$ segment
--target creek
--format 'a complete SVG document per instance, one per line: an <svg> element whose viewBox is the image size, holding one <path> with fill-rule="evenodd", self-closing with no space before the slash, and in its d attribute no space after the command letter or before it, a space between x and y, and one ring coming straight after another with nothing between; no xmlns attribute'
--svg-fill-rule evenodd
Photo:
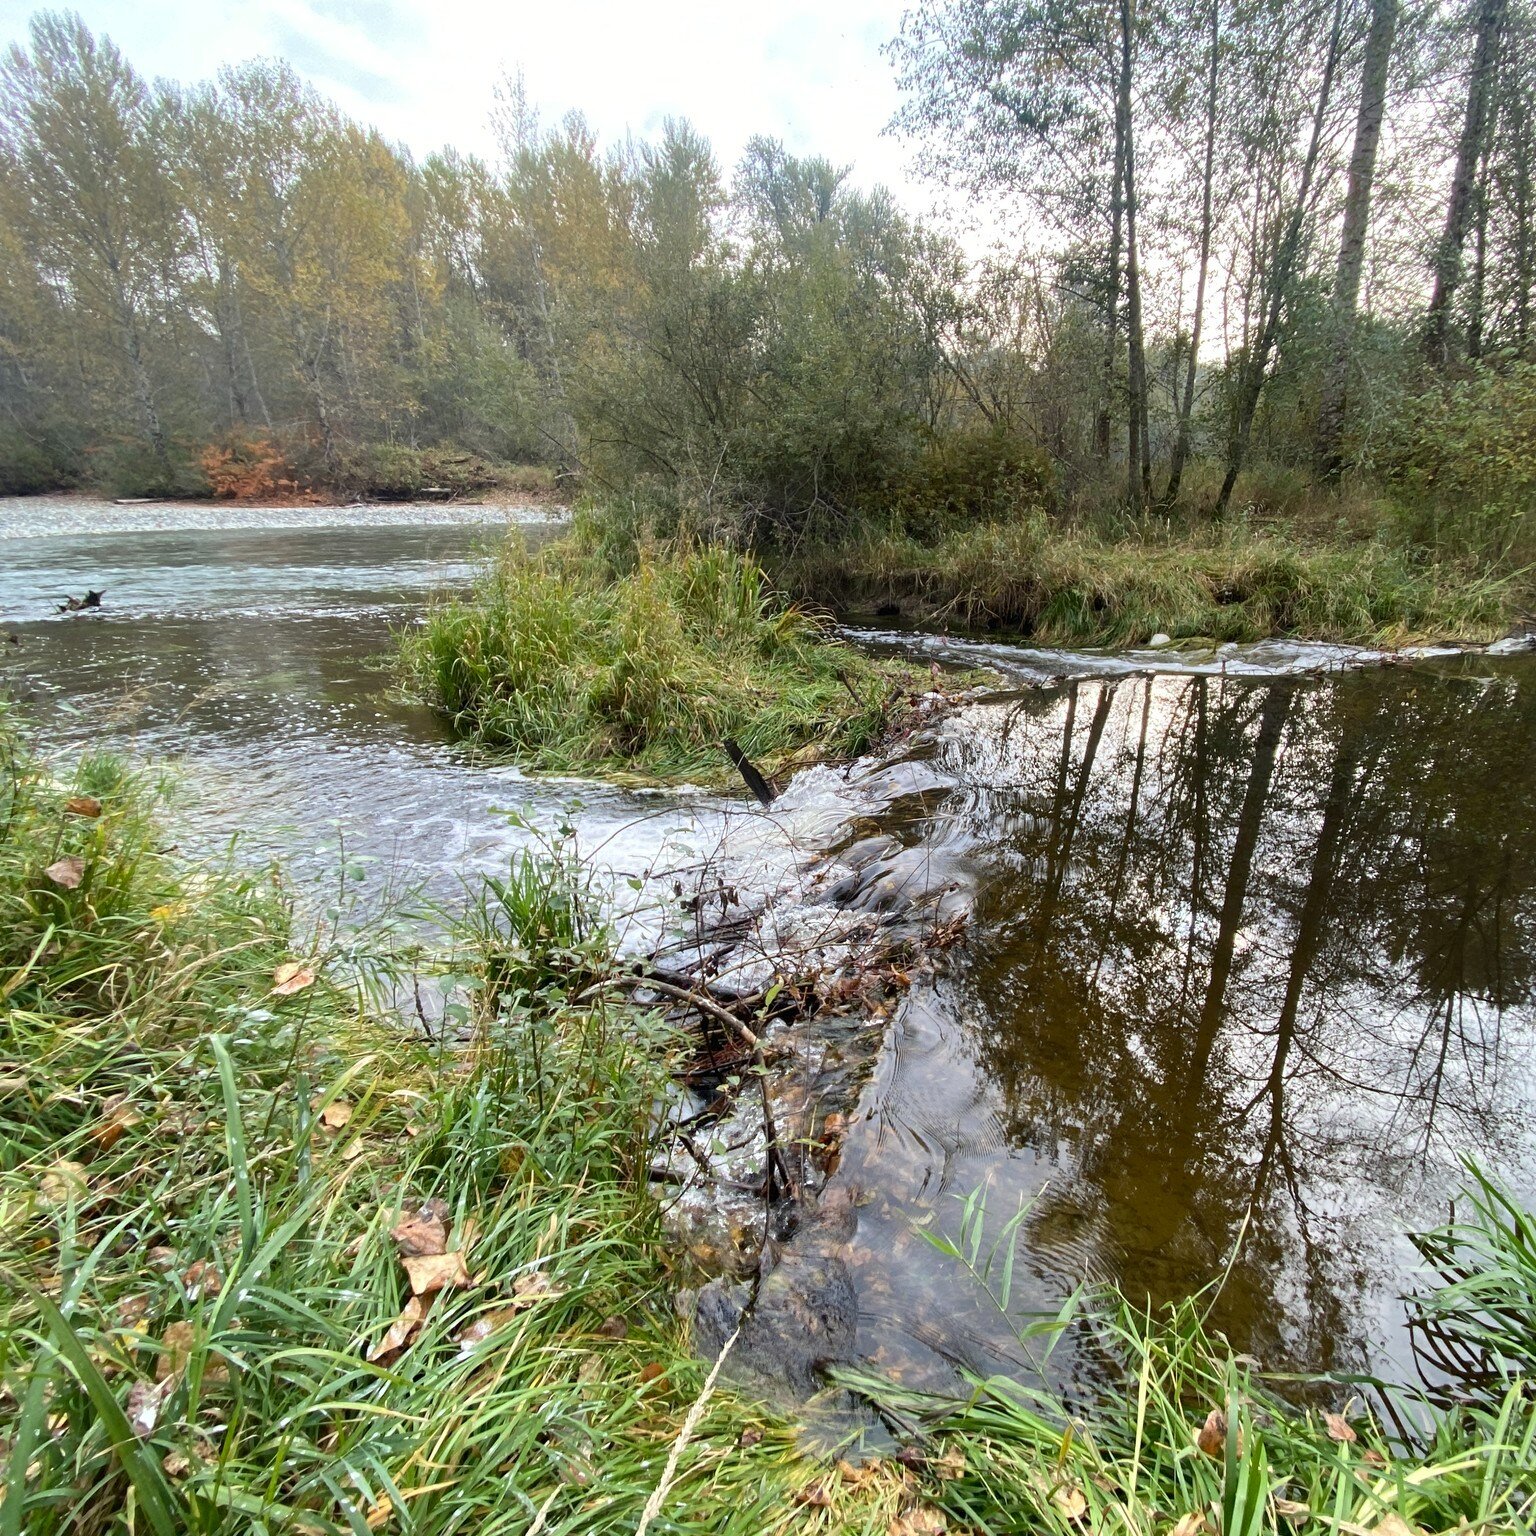
<svg viewBox="0 0 1536 1536"><path fill-rule="evenodd" d="M516 808L537 828L569 823L616 891L709 871L783 892L822 856L878 848L874 879L939 881L966 894L971 925L935 972L919 974L858 1064L834 1185L854 1214L841 1248L854 1286L858 1357L918 1385L952 1386L957 1368L1027 1372L1031 1364L969 1278L921 1239L922 1223L954 1232L963 1195L986 1186L992 1232L1018 1212L1014 1310L1051 1310L1085 1278L1164 1302L1225 1276L1213 1322L1267 1366L1416 1374L1400 1296L1414 1280L1408 1228L1441 1220L1471 1154L1530 1203L1536 1192L1536 772L1536 656L1432 653L1392 661L1333 648L1273 645L1192 660L1165 652L1116 659L858 631L858 642L996 667L1003 685L948 714L881 760L801 773L769 814L734 796L532 779L456 744L431 712L400 700L380 659L433 592L461 588L509 521L535 541L558 531L544 515L503 508L218 509L0 500L0 660L4 687L57 749L112 748L180 765L172 827L182 848L285 863L307 902L324 903L344 862L367 907L414 894L450 902L474 872L498 870L529 833L500 812ZM100 612L56 614L57 598L103 589Z"/></svg>

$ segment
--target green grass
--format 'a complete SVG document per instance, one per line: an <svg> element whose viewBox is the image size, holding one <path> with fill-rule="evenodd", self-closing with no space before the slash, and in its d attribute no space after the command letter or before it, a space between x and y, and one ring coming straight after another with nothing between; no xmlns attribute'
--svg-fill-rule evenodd
<svg viewBox="0 0 1536 1536"><path fill-rule="evenodd" d="M1399 545L1350 535L1308 539L1271 530L1141 525L1110 535L1058 524L1037 512L1022 512L1012 521L981 523L955 530L931 544L879 532L800 553L773 568L787 588L840 608L897 604L916 617L1021 634L1043 643L1115 646L1143 643L1159 631L1181 640L1248 641L1277 636L1383 644L1428 640L1487 641L1507 632L1527 594L1524 577L1445 562L1419 562Z"/></svg>
<svg viewBox="0 0 1536 1536"><path fill-rule="evenodd" d="M788 1424L745 1403L691 1355L671 1300L679 1281L644 1174L676 1036L650 1012L579 1001L610 955L584 874L557 844L529 851L469 905L439 954L413 957L450 999L439 1042L403 1028L374 1002L357 957L304 939L274 875L187 866L165 851L156 784L99 757L58 776L23 751L0 718L0 1536L64 1533L633 1533L656 1505L649 1533L890 1533L975 1532L1326 1532L1330 1535L1529 1531L1536 1478L1529 1365L1530 1218L1486 1183L1460 1224L1420 1242L1447 1282L1439 1319L1500 1365L1416 1438L1395 1437L1355 1405L1349 1442L1295 1399L1333 1392L1342 1411L1351 1387L1267 1382L1205 1330L1195 1302L1155 1319L1106 1297L1085 1313L1110 1372L1093 1400L989 1380L957 1402L920 1398L878 1380L860 1385L927 1453L917 1470L890 1460L842 1472L799 1453ZM381 1355L391 1325L410 1320L410 1286L391 1229L433 1200L463 1282L435 1292L401 1348ZM1006 1306L1011 1267L981 1257L984 1206L972 1200L958 1244L935 1238ZM1211 1457L1193 1439L1213 1408L1239 1430ZM1067 1318L1029 1330L1038 1345Z"/></svg>
<svg viewBox="0 0 1536 1536"><path fill-rule="evenodd" d="M413 689L446 713L460 732L544 772L642 776L655 781L727 782L734 776L720 745L729 736L769 773L814 758L851 756L868 748L883 732L909 674L899 667L875 663L835 639L824 621L781 597L751 559L717 545L642 549L629 571L615 575L594 555L566 544L532 557L510 546L469 599L438 606L400 643L404 673Z"/></svg>
<svg viewBox="0 0 1536 1536"><path fill-rule="evenodd" d="M278 888L225 867L193 872L160 852L151 787L100 761L60 783L7 740L0 806L0 1080L0 1532L528 1531L543 1510L544 1530L634 1531L708 1369L688 1358L644 1168L651 1109L671 1052L671 1035L646 1014L570 1007L557 979L572 941L591 949L601 935L571 928L571 890L547 886L541 905L524 872L521 904L468 930L446 969L466 978L478 1031L469 1049L440 1050L384 1022L358 987L297 937ZM814 1468L793 1458L785 1432L719 1392L706 1405L679 1459L661 1530L751 1532L777 1529ZM439 1199L473 1284L437 1293L416 1336L394 1357L368 1358L410 1296L389 1230L424 1200ZM43 873L63 855L81 858L81 881L70 891ZM499 954L542 955L510 985ZM101 814L72 814L67 802L88 790ZM749 1456L736 1450L746 1425L766 1434ZM281 995L273 978L307 966Z"/></svg>

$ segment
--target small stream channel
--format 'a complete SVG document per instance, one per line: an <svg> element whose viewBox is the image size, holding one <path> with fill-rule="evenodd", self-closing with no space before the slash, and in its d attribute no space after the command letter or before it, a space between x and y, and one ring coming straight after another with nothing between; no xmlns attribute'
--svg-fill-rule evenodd
<svg viewBox="0 0 1536 1536"><path fill-rule="evenodd" d="M1406 1227L1440 1219L1472 1153L1529 1201L1536 1192L1536 901L1536 657L1438 654L1390 663L1334 649L1273 646L1190 661L1158 653L1121 660L861 632L860 641L996 667L1005 681L880 762L804 772L767 816L737 798L530 779L455 745L429 712L398 701L376 660L433 591L461 587L509 521L535 541L557 530L543 515L506 508L231 510L0 500L0 661L4 686L61 750L98 745L176 761L185 771L173 825L183 847L282 860L317 901L335 880L339 846L366 866L371 887L453 898L467 874L499 868L522 837L496 810L519 807L546 827L570 816L597 863L621 875L684 872L713 855L758 884L790 888L814 854L854 845L879 857L867 880L939 879L970 894L972 925L935 974L919 975L861 1064L832 1191L854 1215L839 1244L857 1299L857 1356L916 1385L953 1386L957 1368L1029 1370L1004 1324L913 1224L956 1228L959 1197L984 1184L995 1228L1029 1202L1018 1236L1017 1309L1051 1309L1084 1278L1168 1301L1232 1268L1214 1322L1267 1365L1416 1374L1399 1296L1413 1278ZM100 614L55 615L56 596L104 589Z"/></svg>

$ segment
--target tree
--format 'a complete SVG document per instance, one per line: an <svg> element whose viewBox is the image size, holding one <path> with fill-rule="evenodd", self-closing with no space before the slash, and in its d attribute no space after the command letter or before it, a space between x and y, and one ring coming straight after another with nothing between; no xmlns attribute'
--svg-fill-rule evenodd
<svg viewBox="0 0 1536 1536"><path fill-rule="evenodd" d="M1473 216L1476 176L1485 152L1509 0L1474 0L1469 18L1473 47L1467 90L1443 231L1435 253L1433 271L1434 285L1425 321L1424 346L1431 359L1442 364L1447 357L1452 302L1463 275L1464 249Z"/></svg>
<svg viewBox="0 0 1536 1536"><path fill-rule="evenodd" d="M1344 422L1345 394L1355 337L1355 326L1377 156L1385 112L1388 77L1398 17L1398 0L1372 0L1370 25L1361 73L1360 94L1332 299L1332 336L1319 411L1316 459L1319 470L1326 478L1335 478L1341 469L1340 442Z"/></svg>

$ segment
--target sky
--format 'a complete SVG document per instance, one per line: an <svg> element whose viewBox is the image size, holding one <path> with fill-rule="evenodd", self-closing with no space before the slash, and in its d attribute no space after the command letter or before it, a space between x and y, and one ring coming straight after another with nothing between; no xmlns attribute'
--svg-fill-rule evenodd
<svg viewBox="0 0 1536 1536"><path fill-rule="evenodd" d="M892 68L879 49L900 28L903 0L713 0L277 0L73 0L53 0L61 8L77 9L94 32L111 36L142 75L190 82L212 76L222 65L258 55L283 57L348 112L423 155L446 144L487 155L491 151L488 117L494 84L507 70L522 69L530 102L549 120L579 107L607 143L629 132L649 138L668 116L686 116L709 137L727 171L754 133L781 138L795 154L820 153L853 166L858 184L886 183L912 212L923 211L927 194L906 170L910 154L882 131L898 103ZM35 0L0 0L0 45L24 37Z"/></svg>

